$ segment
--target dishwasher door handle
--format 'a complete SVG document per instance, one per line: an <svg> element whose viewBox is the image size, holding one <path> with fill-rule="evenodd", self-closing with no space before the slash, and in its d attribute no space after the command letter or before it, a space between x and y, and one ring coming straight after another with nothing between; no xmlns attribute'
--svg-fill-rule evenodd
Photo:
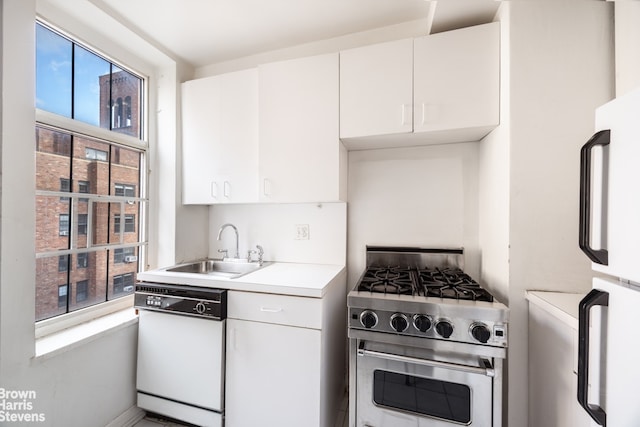
<svg viewBox="0 0 640 427"><path fill-rule="evenodd" d="M441 368L469 373L485 375L489 377L495 377L495 370L487 359L481 359L486 367L478 367L455 363L424 359L381 352L364 349L362 345L357 351L358 356L362 357L367 356L388 360L415 364L425 366Z"/></svg>

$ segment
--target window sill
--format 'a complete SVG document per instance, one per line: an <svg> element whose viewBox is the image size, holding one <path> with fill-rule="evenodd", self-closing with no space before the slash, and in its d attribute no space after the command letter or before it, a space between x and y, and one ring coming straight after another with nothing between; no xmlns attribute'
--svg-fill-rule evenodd
<svg viewBox="0 0 640 427"><path fill-rule="evenodd" d="M35 347L35 358L39 360L52 357L65 352L92 341L137 323L138 317L134 308L130 307L92 320L37 339Z"/></svg>

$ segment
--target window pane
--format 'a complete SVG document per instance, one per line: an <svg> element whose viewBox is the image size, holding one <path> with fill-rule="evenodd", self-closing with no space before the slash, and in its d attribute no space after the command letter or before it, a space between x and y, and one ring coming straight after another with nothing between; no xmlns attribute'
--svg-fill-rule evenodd
<svg viewBox="0 0 640 427"><path fill-rule="evenodd" d="M133 292L134 288L136 274L138 267L138 256L139 248L123 248L119 250L109 251L113 253L112 258L112 262L110 270L111 277L109 289L109 299L120 297Z"/></svg>
<svg viewBox="0 0 640 427"><path fill-rule="evenodd" d="M43 128L36 128L36 143L37 147L36 158L36 190L62 191L70 191L71 143L71 135Z"/></svg>
<svg viewBox="0 0 640 427"><path fill-rule="evenodd" d="M71 117L72 47L72 42L37 23L36 28L36 107L62 116Z"/></svg>
<svg viewBox="0 0 640 427"><path fill-rule="evenodd" d="M36 259L36 320L40 320L62 314L67 313L66 285L68 278L67 270L59 272L59 256L54 256L45 258ZM59 288L63 285L62 289Z"/></svg>
<svg viewBox="0 0 640 427"><path fill-rule="evenodd" d="M74 183L87 183L87 186L78 184L78 190L83 193L109 195L109 171L108 156L110 145L106 143L101 142L88 138L74 136L74 148L72 177Z"/></svg>
<svg viewBox="0 0 640 427"><path fill-rule="evenodd" d="M111 130L140 138L140 105L141 79L129 73L114 66L113 71L111 85L112 94L111 95Z"/></svg>
<svg viewBox="0 0 640 427"><path fill-rule="evenodd" d="M89 265L89 253L78 253L76 256L76 267L79 269L83 268L87 268Z"/></svg>
<svg viewBox="0 0 640 427"><path fill-rule="evenodd" d="M69 248L69 207L70 205L68 201L61 201L59 197L53 196L36 196L36 250L38 253L42 252L55 251Z"/></svg>
<svg viewBox="0 0 640 427"><path fill-rule="evenodd" d="M109 79L111 66L109 62L89 51L75 44L74 49L74 104L73 113L75 119L97 126L109 128L107 120L106 127L100 111L107 109L109 103L110 85Z"/></svg>
<svg viewBox="0 0 640 427"><path fill-rule="evenodd" d="M73 311L91 305L106 301L107 252L108 251L100 251L96 252L89 252L86 254L88 267L79 267L78 263L72 264L69 280L71 284L71 294L69 299L70 303L69 311Z"/></svg>

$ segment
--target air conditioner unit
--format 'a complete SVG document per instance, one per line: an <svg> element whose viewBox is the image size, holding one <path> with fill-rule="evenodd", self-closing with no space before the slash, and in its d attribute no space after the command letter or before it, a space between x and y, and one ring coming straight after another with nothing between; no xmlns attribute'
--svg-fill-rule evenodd
<svg viewBox="0 0 640 427"><path fill-rule="evenodd" d="M129 263L136 262L138 259L138 257L134 255L129 255L124 257L124 261L125 263Z"/></svg>

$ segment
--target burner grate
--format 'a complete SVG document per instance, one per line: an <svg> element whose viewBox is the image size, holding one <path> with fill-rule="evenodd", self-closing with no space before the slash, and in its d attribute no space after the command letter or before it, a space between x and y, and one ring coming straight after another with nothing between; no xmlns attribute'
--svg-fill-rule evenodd
<svg viewBox="0 0 640 427"><path fill-rule="evenodd" d="M359 291L369 291L373 293L397 294L402 295L413 295L415 291L415 283L412 271L409 267L397 267L371 267L367 269L358 287Z"/></svg>
<svg viewBox="0 0 640 427"><path fill-rule="evenodd" d="M418 270L418 279L425 296L430 296L444 298L493 302L493 297L468 275L458 268L432 269L427 268Z"/></svg>

